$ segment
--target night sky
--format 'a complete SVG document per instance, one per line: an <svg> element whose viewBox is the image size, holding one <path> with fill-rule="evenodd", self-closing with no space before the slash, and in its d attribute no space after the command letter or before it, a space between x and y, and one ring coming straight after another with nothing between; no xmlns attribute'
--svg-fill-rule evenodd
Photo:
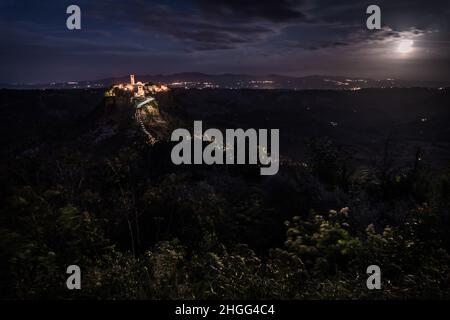
<svg viewBox="0 0 450 320"><path fill-rule="evenodd" d="M394 78L409 80L450 80L450 1L331 1L288 1L231 0L151 1L138 0L44 1L0 1L1 40L0 45L0 83L43 83L82 80L92 80L132 73L147 74L185 72L269 74L273 73L296 76L318 74L364 77L379 79ZM382 30L366 30L366 7L371 4L380 5L382 14ZM82 29L73 31L66 29L66 7L71 4L79 5L82 13Z"/></svg>

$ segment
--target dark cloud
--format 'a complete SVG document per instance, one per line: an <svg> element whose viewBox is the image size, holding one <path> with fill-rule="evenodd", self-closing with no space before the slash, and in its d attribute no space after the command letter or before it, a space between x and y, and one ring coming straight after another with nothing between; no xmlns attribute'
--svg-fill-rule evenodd
<svg viewBox="0 0 450 320"><path fill-rule="evenodd" d="M256 42L262 39L266 36L274 32L270 27L262 26L255 24L237 24L229 25L222 22L206 19L200 20L196 14L181 16L174 14L161 17L157 15L145 19L141 24L150 31L163 33L182 41L185 41L194 48L202 48L202 50L219 48L224 49L231 49L243 44Z"/></svg>
<svg viewBox="0 0 450 320"><path fill-rule="evenodd" d="M155 4L151 2L140 0L133 0L124 2L113 1L107 7L111 9L104 11L104 3L94 4L89 12L101 19L121 21L121 24L133 26L133 29L138 29L149 34L155 33L167 35L175 39L182 41L192 49L205 50L230 49L236 48L241 45L255 43L275 34L288 23L295 21L302 21L304 14L296 9L298 4L294 5L291 1L284 0L277 2L251 1L193 1L191 7L181 9L172 6Z"/></svg>
<svg viewBox="0 0 450 320"><path fill-rule="evenodd" d="M301 10L302 1L296 1L285 0L271 1L249 0L246 1L238 0L216 0L218 1L199 0L198 3L201 9L206 15L210 15L220 19L225 19L229 21L237 21L245 22L259 20L267 20L275 23L296 22L304 21L307 18Z"/></svg>
<svg viewBox="0 0 450 320"><path fill-rule="evenodd" d="M306 49L309 50L316 50L328 48L344 47L349 45L349 43L347 42L336 41L334 42L326 42L320 43L313 45L305 45L302 43L298 43L294 45L293 46L293 47Z"/></svg>
<svg viewBox="0 0 450 320"><path fill-rule="evenodd" d="M164 1L134 0L76 0L77 4L82 8L82 31L70 32L65 27L65 8L73 2L68 0L16 1L1 1L0 20L0 59L9 63L0 65L0 81L6 81L10 78L21 79L27 74L42 74L42 78L58 73L59 80L66 74L68 79L95 77L94 69L102 67L102 74L107 73L108 67L118 71L141 66L143 72L168 72L177 68L183 71L230 72L244 68L261 73L292 72L324 72L325 65L331 74L347 70L354 74L366 69L369 64L378 72L386 72L380 66L388 65L388 50L395 51L395 42L402 38L414 39L418 57L407 62L390 61L391 68L410 77L416 64L419 75L429 70L429 77L446 72L445 56L450 56L449 1L383 0L375 1L382 9L382 30L366 30L366 9L373 1L339 0L281 0L277 1L237 0L168 0ZM52 67L58 71L49 72Z"/></svg>
<svg viewBox="0 0 450 320"><path fill-rule="evenodd" d="M318 0L310 2L311 6L307 12L312 15L319 21L329 23L353 25L358 25L365 21L365 15L361 15L370 4L377 4L381 9L383 22L396 30L413 26L420 28L425 28L436 20L437 17L449 14L450 4L449 0L435 0L431 1L415 0L398 0L394 1L388 0L368 1L340 0L339 2L332 0Z"/></svg>
<svg viewBox="0 0 450 320"><path fill-rule="evenodd" d="M329 0L307 1L282 0L276 1L246 0L192 0L188 7L175 5L168 3L161 4L143 0L133 0L121 2L110 0L93 4L92 14L107 20L114 20L133 25L141 31L162 34L184 42L183 51L236 49L246 45L259 43L279 34L287 27L294 25L329 25L328 39L299 43L293 46L309 50L333 48L368 41L380 41L386 38L398 37L400 32L415 29L419 34L436 25L440 17L449 13L449 2L439 0L431 4L423 1L409 1L405 0L395 1L380 0L376 3L382 8L382 16L383 30L368 32L365 26L366 15L365 11L370 2L345 0L337 2ZM447 31L442 30L443 35Z"/></svg>

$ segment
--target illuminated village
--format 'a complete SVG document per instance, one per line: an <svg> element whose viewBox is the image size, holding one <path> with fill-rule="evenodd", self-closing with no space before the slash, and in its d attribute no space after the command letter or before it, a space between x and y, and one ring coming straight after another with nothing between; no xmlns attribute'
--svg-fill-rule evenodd
<svg viewBox="0 0 450 320"><path fill-rule="evenodd" d="M130 78L130 83L120 84L113 85L110 89L105 92L105 97L111 97L119 95L127 94L131 94L131 97L137 98L140 97L145 97L148 95L157 93L161 92L165 92L169 90L167 86L160 84L147 83L143 83L140 81L135 82L135 75L131 73Z"/></svg>
<svg viewBox="0 0 450 320"><path fill-rule="evenodd" d="M135 77L132 73L130 76L130 83L112 85L112 87L105 92L105 106L126 103L124 104L132 103L135 109L135 113L134 116L138 125L146 136L149 144L155 144L160 138L160 129L166 126L166 122L159 110L157 100L152 96L155 94L169 91L168 87L162 84L144 83L135 81Z"/></svg>

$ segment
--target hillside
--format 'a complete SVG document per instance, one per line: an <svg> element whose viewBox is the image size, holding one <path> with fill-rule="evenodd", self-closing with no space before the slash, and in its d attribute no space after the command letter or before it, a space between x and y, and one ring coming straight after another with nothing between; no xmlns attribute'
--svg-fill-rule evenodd
<svg viewBox="0 0 450 320"><path fill-rule="evenodd" d="M139 111L131 98L104 98L104 90L0 90L2 151L0 163L0 290L2 298L182 299L349 299L448 298L450 294L449 273L450 232L449 163L449 97L447 89L364 89L356 91L309 90L194 90L174 89L155 95L156 100ZM191 128L194 120L202 120L204 128L279 128L281 166L277 175L261 176L257 167L249 165L174 165L169 157L173 144L169 139L173 128ZM65 267L70 264L83 265L83 290L74 293L64 289ZM366 268L375 262L383 266L383 291L368 291L365 285ZM150 142L146 130L157 139Z"/></svg>

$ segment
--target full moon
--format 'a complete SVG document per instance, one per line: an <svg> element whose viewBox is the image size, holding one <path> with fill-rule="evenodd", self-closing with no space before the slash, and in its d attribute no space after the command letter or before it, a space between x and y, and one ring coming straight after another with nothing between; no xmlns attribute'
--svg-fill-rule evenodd
<svg viewBox="0 0 450 320"><path fill-rule="evenodd" d="M397 52L404 54L410 53L413 49L414 40L410 40L404 39L400 41L398 46L397 48Z"/></svg>

